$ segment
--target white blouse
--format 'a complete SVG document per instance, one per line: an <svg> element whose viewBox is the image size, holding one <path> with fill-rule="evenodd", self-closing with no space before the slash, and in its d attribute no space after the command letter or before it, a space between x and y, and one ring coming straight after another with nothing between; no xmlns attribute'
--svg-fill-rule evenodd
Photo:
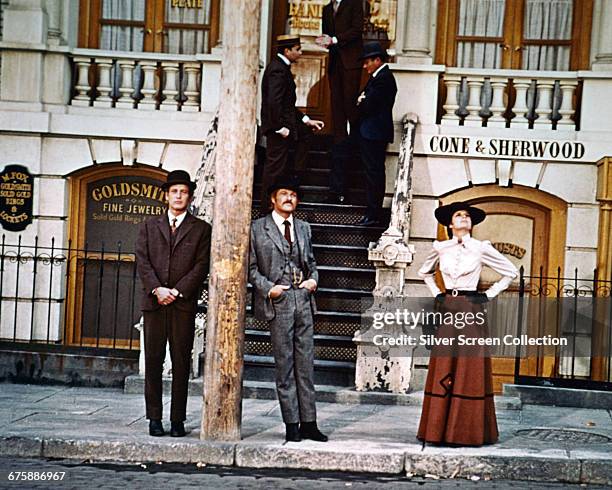
<svg viewBox="0 0 612 490"><path fill-rule="evenodd" d="M485 293L489 298L493 298L508 287L512 281L518 274L517 268L505 257L492 246L490 241L480 241L473 238L468 234L462 238L460 243L455 236L450 240L433 242L433 250L426 259L418 274L424 281L434 297L442 292L437 286L434 278L436 265L438 261L446 289L454 289L464 291L476 291L483 264L488 266L503 276L500 280L493 284Z"/></svg>

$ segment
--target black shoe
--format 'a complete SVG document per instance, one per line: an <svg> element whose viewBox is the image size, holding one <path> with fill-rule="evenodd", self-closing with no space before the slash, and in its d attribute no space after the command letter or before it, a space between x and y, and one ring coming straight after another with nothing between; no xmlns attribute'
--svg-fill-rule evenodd
<svg viewBox="0 0 612 490"><path fill-rule="evenodd" d="M170 435L172 437L184 437L186 434L183 422L171 422L171 426Z"/></svg>
<svg viewBox="0 0 612 490"><path fill-rule="evenodd" d="M356 224L356 225L369 227L374 226L380 225L380 221L374 218L372 218L367 216L363 216Z"/></svg>
<svg viewBox="0 0 612 490"><path fill-rule="evenodd" d="M299 442L301 441L300 432L298 425L298 423L287 423L286 426L286 435L285 440L288 442Z"/></svg>
<svg viewBox="0 0 612 490"><path fill-rule="evenodd" d="M321 442L328 442L328 437L319 431L316 422L303 422L300 426L299 433L302 439L308 439Z"/></svg>
<svg viewBox="0 0 612 490"><path fill-rule="evenodd" d="M165 435L165 433L161 420L151 419L150 418L149 425L149 434L152 436L156 437L160 437Z"/></svg>

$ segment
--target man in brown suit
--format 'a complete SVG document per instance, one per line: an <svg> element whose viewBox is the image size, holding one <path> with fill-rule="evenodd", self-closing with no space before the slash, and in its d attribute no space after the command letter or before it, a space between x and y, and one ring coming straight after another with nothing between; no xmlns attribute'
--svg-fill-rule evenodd
<svg viewBox="0 0 612 490"><path fill-rule="evenodd" d="M166 350L166 343L169 342L172 365L172 392L170 416L172 437L185 437L184 421L186 417L186 407L191 354L195 329L195 318L200 289L209 271L209 263L211 228L209 224L195 217L187 211L196 187L188 173L182 170L169 172L166 183L162 186L168 205L168 211L162 215L145 221L141 227L136 247L137 270L143 286L142 307L144 320L145 388L146 416L149 420L149 433L153 436L161 436L165 434L162 423L162 371Z"/></svg>
<svg viewBox="0 0 612 490"><path fill-rule="evenodd" d="M362 33L364 25L364 19L363 0L332 0L323 8L322 17L322 29L323 35L317 38L317 43L329 50L329 81L330 85L334 143L332 151L332 170L330 178L331 201L342 202L345 191L344 175L346 162L350 155L351 142L348 141L347 120L351 125L351 133L357 118L356 102L359 92L362 70L362 64L360 58L362 51Z"/></svg>

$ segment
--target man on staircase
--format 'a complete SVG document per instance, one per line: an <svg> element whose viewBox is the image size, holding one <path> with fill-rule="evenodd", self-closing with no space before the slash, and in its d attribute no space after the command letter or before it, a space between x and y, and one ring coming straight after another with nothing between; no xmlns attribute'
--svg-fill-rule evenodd
<svg viewBox="0 0 612 490"><path fill-rule="evenodd" d="M283 420L286 426L286 441L295 442L305 439L326 442L328 438L318 430L316 419L314 376L314 342L313 338L315 306L314 293L317 287L318 275L313 252L310 224L294 217L299 191L295 178L281 176L268 189L273 209L271 213L253 222L251 230L249 272L249 281L254 289L254 313L256 318L269 323L272 347L275 361L276 385Z"/></svg>
<svg viewBox="0 0 612 490"><path fill-rule="evenodd" d="M311 130L318 131L322 129L325 124L321 121L311 119L296 108L296 87L290 67L292 63L296 63L302 54L299 36L287 35L277 36L277 53L272 59L264 71L262 82L261 129L266 138L266 161L263 172L261 198L261 209L264 213L269 211L269 199L267 193L268 187L280 176L287 173L291 173L295 170L304 170L307 147L307 140ZM288 159L291 148L295 151L293 160Z"/></svg>

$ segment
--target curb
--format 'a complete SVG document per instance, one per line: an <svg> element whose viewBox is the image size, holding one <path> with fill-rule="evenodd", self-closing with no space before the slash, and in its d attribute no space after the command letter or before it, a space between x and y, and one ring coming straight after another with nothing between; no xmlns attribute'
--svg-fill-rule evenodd
<svg viewBox="0 0 612 490"><path fill-rule="evenodd" d="M407 448L381 446L367 452L358 450L358 441L347 441L351 446L339 449L307 441L300 447L292 443L288 445L273 445L242 442L236 443L227 442L191 441L166 443L158 442L92 440L80 439L1 437L0 442L0 456L39 458L85 459L98 461L135 462L157 461L191 463L199 462L214 465L250 468L278 468L361 473L398 474L406 472L408 478L414 475L436 475L441 478L517 479L532 481L604 484L612 485L612 457L608 454L597 454L587 459L572 459L563 456L565 451L555 451L547 455L466 455L466 447L459 452L444 448L433 448L435 453L422 452L419 445L412 445Z"/></svg>

